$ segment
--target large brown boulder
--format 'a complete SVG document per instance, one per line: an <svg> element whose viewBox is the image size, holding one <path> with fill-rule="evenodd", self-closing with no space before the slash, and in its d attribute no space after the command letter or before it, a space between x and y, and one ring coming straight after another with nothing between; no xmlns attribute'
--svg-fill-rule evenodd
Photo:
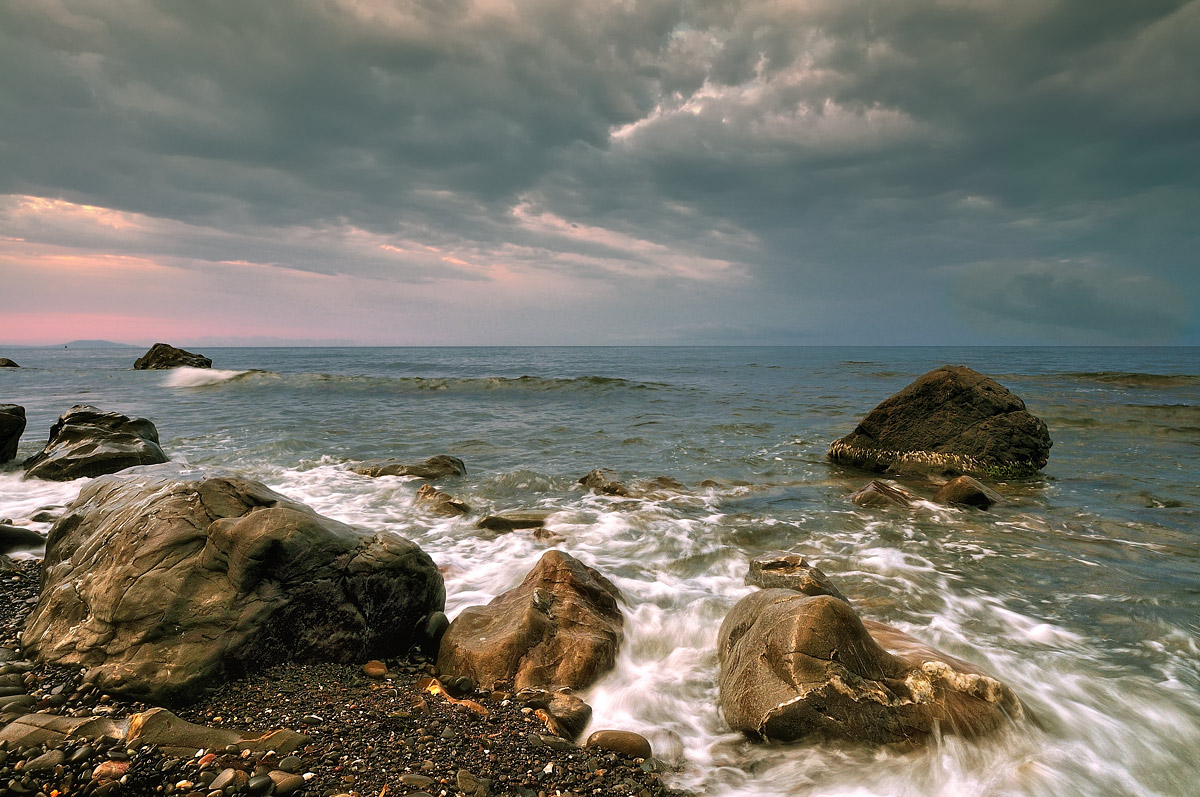
<svg viewBox="0 0 1200 797"><path fill-rule="evenodd" d="M747 596L732 608L719 630L719 700L729 726L754 738L772 741L793 741L807 737L832 738L878 743L921 740L937 729L970 737L985 733L1023 716L1023 708L1011 689L972 665L946 655L905 634L880 623L862 620L846 602L830 596L809 596L783 589L766 589Z"/></svg>
<svg viewBox="0 0 1200 797"><path fill-rule="evenodd" d="M186 481L147 477L104 477L86 485L48 535L40 597L28 620L22 640L26 652L44 662L88 668L87 681L105 690L168 705L188 702L227 679L275 663L293 660L351 662L402 655L409 649L418 620L444 607L445 585L432 560L415 545L392 533L371 536L325 517L248 479L225 476Z"/></svg>
<svg viewBox="0 0 1200 797"><path fill-rule="evenodd" d="M212 364L211 358L184 350L164 343L156 343L141 357L136 360L133 366L135 370L169 369L181 367L204 368L211 368Z"/></svg>
<svg viewBox="0 0 1200 797"><path fill-rule="evenodd" d="M164 463L169 460L160 446L157 430L152 422L144 418L132 418L118 413L102 411L89 405L77 405L61 416L51 428L48 440L42 451L25 461L26 477L57 481L67 481L83 477L93 477L117 472L133 466Z"/></svg>
<svg viewBox="0 0 1200 797"><path fill-rule="evenodd" d="M437 665L444 675L469 676L486 689L503 683L517 689L532 687L553 689L586 687L613 667L623 632L623 616L617 604L622 595L607 578L568 554L553 550L546 552L521 583L484 606L469 606L453 621L443 637Z"/></svg>
<svg viewBox="0 0 1200 797"><path fill-rule="evenodd" d="M24 407L14 404L0 404L0 463L8 462L15 459L20 438L26 427L26 415Z"/></svg>
<svg viewBox="0 0 1200 797"><path fill-rule="evenodd" d="M1052 444L1045 423L1028 412L1022 400L995 381L965 366L944 366L927 373L871 411L852 433L832 443L828 456L836 462L877 472L916 473L928 472L961 473L1002 477L1030 475L1045 465Z"/></svg>

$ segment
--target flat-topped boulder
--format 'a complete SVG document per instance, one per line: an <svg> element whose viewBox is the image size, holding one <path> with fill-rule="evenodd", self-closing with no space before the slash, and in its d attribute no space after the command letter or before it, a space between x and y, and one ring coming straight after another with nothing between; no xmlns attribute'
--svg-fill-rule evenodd
<svg viewBox="0 0 1200 797"><path fill-rule="evenodd" d="M0 368L20 368L19 364L12 360L7 358L0 358Z"/></svg>
<svg viewBox="0 0 1200 797"><path fill-rule="evenodd" d="M370 535L320 515L254 481L230 475L183 480L146 476L100 478L85 486L48 535L40 596L28 619L22 641L25 652L46 663L87 668L87 682L109 692L167 705L186 703L231 678L283 661L355 662L404 655L414 641L414 627L427 616L444 608L444 583L435 565L419 547L393 533Z"/></svg>
<svg viewBox="0 0 1200 797"><path fill-rule="evenodd" d="M1023 401L994 380L964 366L943 366L922 376L870 412L850 434L831 444L828 457L838 463L877 472L988 475L1002 477L1031 475L1046 464L1052 444L1045 423L1027 411Z"/></svg>
<svg viewBox="0 0 1200 797"><path fill-rule="evenodd" d="M135 466L165 463L169 459L160 447L157 429L152 422L144 418L131 418L120 413L103 411L89 405L77 405L61 416L51 428L48 440L42 451L25 461L26 477L57 481L65 481L114 473Z"/></svg>
<svg viewBox="0 0 1200 797"><path fill-rule="evenodd" d="M607 578L568 554L555 550L547 551L519 585L497 597L487 605L467 607L453 621L442 639L437 665L444 676L470 676L484 689L503 684L518 690L529 687L553 689L586 687L613 667L623 634L623 616L618 605L621 594Z"/></svg>
<svg viewBox="0 0 1200 797"><path fill-rule="evenodd" d="M135 370L145 370L170 369L182 367L201 368L211 368L212 360L208 357L160 342L155 344L142 356L136 360L133 366Z"/></svg>
<svg viewBox="0 0 1200 797"><path fill-rule="evenodd" d="M378 460L365 462L350 468L353 472L370 477L391 476L413 477L431 480L453 476L461 476L466 474L465 465L461 459L447 455L435 455L419 463L406 463L395 460Z"/></svg>
<svg viewBox="0 0 1200 797"><path fill-rule="evenodd" d="M782 551L773 551L751 559L745 583L765 588L778 588L794 590L810 596L829 595L844 600L848 600L829 580L825 573L818 568L809 564L801 555Z"/></svg>
<svg viewBox="0 0 1200 797"><path fill-rule="evenodd" d="M554 514L554 510L513 510L486 516L479 520L476 525L480 528L500 533L504 533L524 529L539 529L544 528L547 518Z"/></svg>
<svg viewBox="0 0 1200 797"><path fill-rule="evenodd" d="M0 463L8 462L15 459L20 439L26 427L26 415L24 407L14 404L0 404Z"/></svg>
<svg viewBox="0 0 1200 797"><path fill-rule="evenodd" d="M813 737L876 743L923 741L937 730L970 737L988 733L1024 716L1022 704L1008 687L975 666L947 655L885 624L862 620L846 602L828 595L810 596L783 589L762 589L736 603L723 622L719 634L719 701L726 720L733 729L759 740L787 742Z"/></svg>

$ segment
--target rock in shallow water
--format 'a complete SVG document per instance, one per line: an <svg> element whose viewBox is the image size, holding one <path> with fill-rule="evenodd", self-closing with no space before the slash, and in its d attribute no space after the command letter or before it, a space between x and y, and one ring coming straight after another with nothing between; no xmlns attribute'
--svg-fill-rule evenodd
<svg viewBox="0 0 1200 797"><path fill-rule="evenodd" d="M20 439L26 427L26 415L24 407L14 404L0 404L0 463L8 462L15 459Z"/></svg>
<svg viewBox="0 0 1200 797"><path fill-rule="evenodd" d="M934 500L942 503L972 506L985 510L1002 500L998 494L980 482L968 476L960 476L943 485L934 496Z"/></svg>
<svg viewBox="0 0 1200 797"><path fill-rule="evenodd" d="M623 633L623 617L618 606L619 591L607 578L568 554L555 550L547 551L520 584L484 606L467 607L452 623L441 641L438 666L443 674L471 676L483 688L495 688L496 684L511 684L515 687L583 688L612 668Z"/></svg>
<svg viewBox="0 0 1200 797"><path fill-rule="evenodd" d="M800 555L779 551L775 551L751 559L745 583L765 588L779 588L793 590L810 596L829 595L843 600L847 600L822 571L811 565Z"/></svg>
<svg viewBox="0 0 1200 797"><path fill-rule="evenodd" d="M384 460L362 463L351 468L353 472L372 477L389 476L406 476L432 480L445 477L466 475L466 468L461 459L447 455L437 455L415 464L408 464L393 460Z"/></svg>
<svg viewBox="0 0 1200 797"><path fill-rule="evenodd" d="M284 660L349 662L404 654L412 641L414 625L425 616L444 607L445 587L433 561L415 545L391 533L370 537L273 492L260 483L236 477L212 477L188 482L146 477L104 477L86 486L48 534L42 593L27 622L23 642L26 651L49 663L89 668L87 680L107 691L169 705L191 701L228 678Z"/></svg>
<svg viewBox="0 0 1200 797"><path fill-rule="evenodd" d="M983 475L1028 475L1045 466L1052 444L1045 424L1027 411L1023 401L995 381L965 366L944 366L927 373L873 409L850 434L831 444L828 456L836 462L873 471L907 473L944 472Z"/></svg>
<svg viewBox="0 0 1200 797"><path fill-rule="evenodd" d="M793 741L809 737L829 737L861 742L887 743L928 738L936 729L969 737L989 732L1025 715L1020 702L1008 687L970 664L944 654L903 633L877 622L861 620L846 602L827 596L810 597L789 590L769 589L748 595L729 612L719 631L719 697L723 715L733 729L769 741Z"/></svg>
<svg viewBox="0 0 1200 797"><path fill-rule="evenodd" d="M169 460L159 445L158 432L153 423L144 418L133 418L114 412L107 412L88 405L77 405L61 416L53 426L43 451L24 461L26 477L57 481L65 481L114 473L135 466L165 463Z"/></svg>

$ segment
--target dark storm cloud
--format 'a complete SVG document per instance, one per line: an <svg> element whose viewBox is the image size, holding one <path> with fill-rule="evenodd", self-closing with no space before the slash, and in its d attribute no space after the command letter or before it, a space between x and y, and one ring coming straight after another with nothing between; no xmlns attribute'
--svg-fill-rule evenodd
<svg viewBox="0 0 1200 797"><path fill-rule="evenodd" d="M22 0L0 8L0 193L64 198L186 225L126 245L161 250L176 233L185 257L255 260L315 271L421 281L434 274L479 279L468 263L502 261L591 281L623 282L640 273L658 282L736 274L750 277L738 295L723 295L722 328L794 329L788 302L806 307L810 330L857 305L868 319L892 304L973 307L974 295L946 276L981 262L1087 262L1098 251L1112 273L1137 275L1187 296L1200 295L1195 217L1200 200L1200 0L950 0L564 3L555 1L204 3ZM1084 268L1051 278L1060 322L1035 328L1043 336L1097 332L1093 314L1117 312L1091 282L1110 273ZM1046 308L1015 301L993 305L986 335L1029 334ZM1169 337L1189 307L1162 314L1134 301L1126 338ZM949 309L907 322L920 343L949 332L956 322ZM457 253L433 261L396 259L378 247L391 240L407 252L417 244ZM374 238L347 257L346 240L360 234ZM21 228L34 239L51 240L52 233ZM1031 265L1022 280L1048 277ZM1133 317L1145 310L1149 335ZM864 275L877 295L862 296ZM1017 277L1007 295L1024 295Z"/></svg>

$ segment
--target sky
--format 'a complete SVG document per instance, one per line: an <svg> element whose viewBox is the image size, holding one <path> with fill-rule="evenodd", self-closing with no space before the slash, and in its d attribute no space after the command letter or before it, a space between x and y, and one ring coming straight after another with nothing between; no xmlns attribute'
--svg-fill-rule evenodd
<svg viewBox="0 0 1200 797"><path fill-rule="evenodd" d="M8 0L0 5L0 344L50 344L80 338L201 345L320 344L391 345L883 345L1200 344L1200 0L287 0Z"/></svg>

